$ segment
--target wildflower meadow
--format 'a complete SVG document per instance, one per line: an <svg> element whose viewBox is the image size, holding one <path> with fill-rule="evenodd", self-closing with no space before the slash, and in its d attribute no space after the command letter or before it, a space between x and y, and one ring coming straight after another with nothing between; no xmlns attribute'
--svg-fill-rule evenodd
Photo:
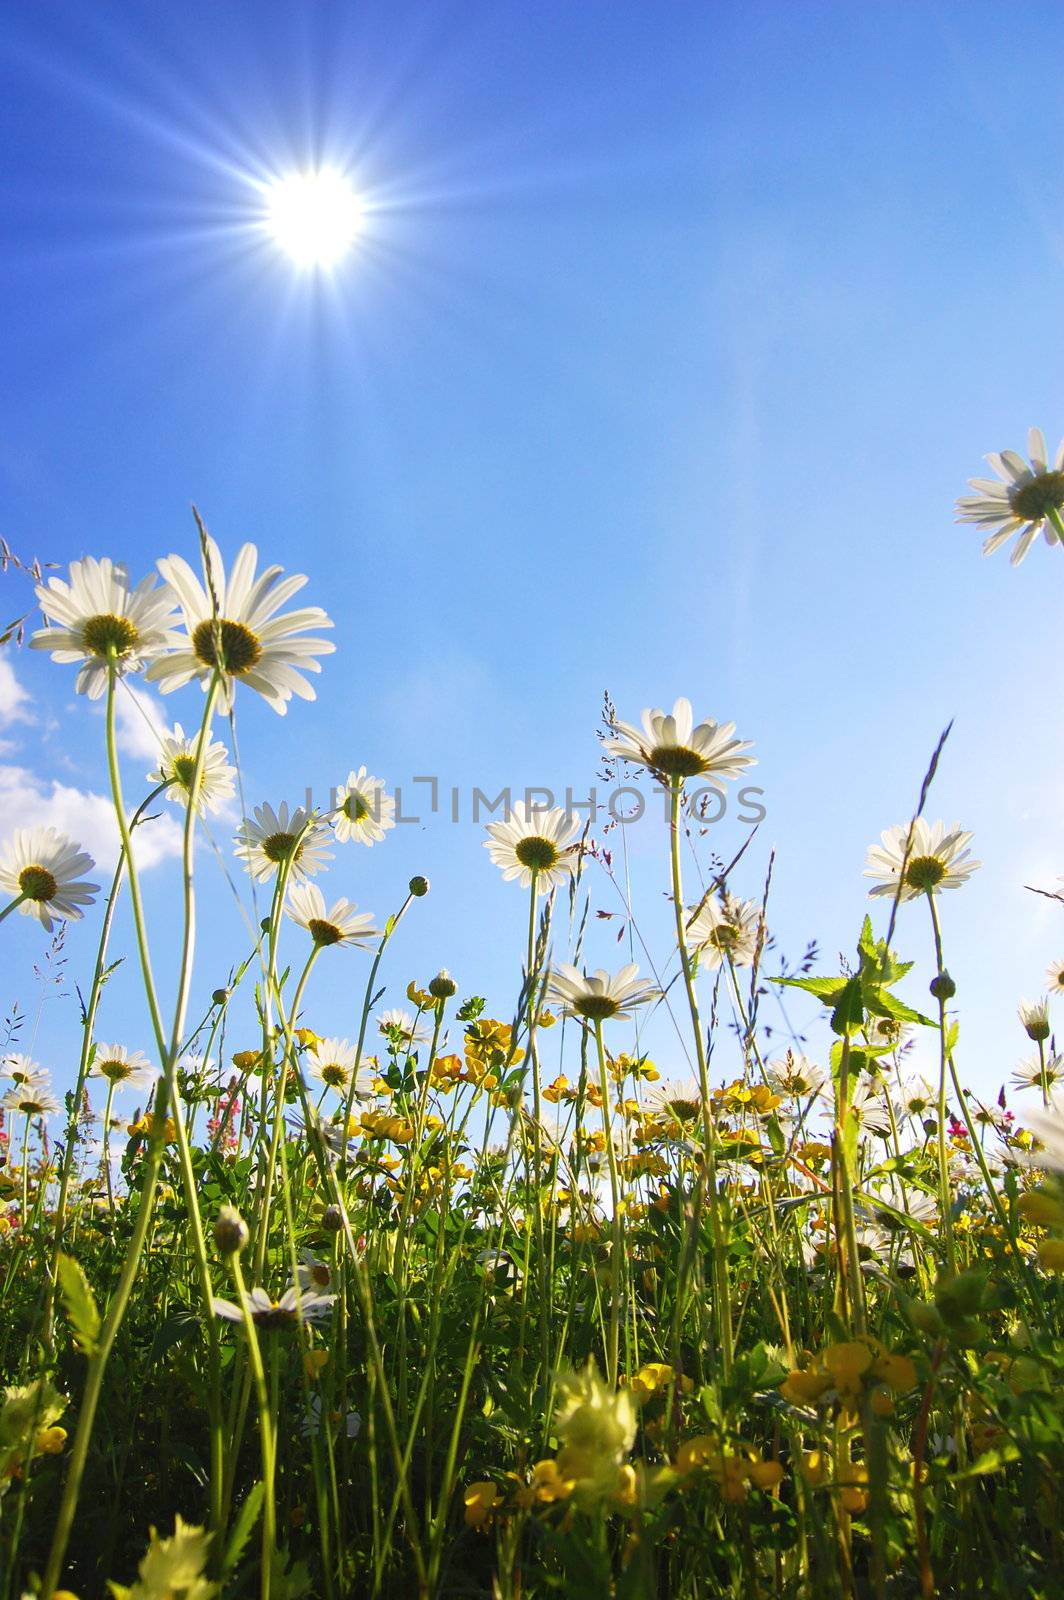
<svg viewBox="0 0 1064 1600"><path fill-rule="evenodd" d="M485 825L482 870L509 883L514 914L482 935L513 952L510 994L489 1007L473 974L409 970L403 936L432 887L425 876L396 883L391 906L360 907L359 862L390 847L396 798L359 749L341 751L330 806L291 805L292 725L335 646L313 580L264 564L250 543L228 559L198 516L187 549L136 575L103 555L29 573L39 614L25 624L25 647L46 652L77 694L102 706L100 761L122 844L113 874L57 829L10 816L0 855L1 919L35 918L42 954L72 919L91 925L96 960L78 978L81 1044L75 1060L38 1062L23 1046L11 1001L33 978L7 963L0 1182L0 1597L4 1600L287 1600L344 1597L623 1600L929 1600L933 1596L1058 1597L1064 1590L1064 1115L1054 1034L1064 963L1051 949L1015 1024L1027 1057L995 1096L965 1088L980 1039L966 1035L940 914L980 868L970 831L935 814L935 775L951 755L946 736L912 779L909 815L868 817L867 912L841 962L812 953L788 964L774 945L771 863L756 826L738 830L731 860L713 857L701 813L707 792L729 792L756 762L755 730L737 730L701 683L669 710L608 707L598 750L614 772L657 793L655 857L672 933L660 948L645 942L614 851L580 814L518 801ZM1050 565L1064 545L1064 457L1032 429L1026 457L1005 449L957 506L959 518L1022 561L1041 532ZM135 792L117 754L117 715L138 674L181 716L159 740L156 764ZM165 960L142 894L136 844L164 815L179 819L183 850ZM278 714L273 795L246 794L237 738L242 706L257 695ZM247 944L231 951L227 982L197 962L197 935L229 881L247 909ZM818 1017L806 1040L764 1023L771 995L802 996ZM625 898L623 942L593 916L605 877ZM229 806L241 818L220 867L200 835ZM345 1037L317 1032L319 996L346 995ZM117 962L140 973L136 1017L111 1002ZM931 1074L912 1071L913 1042L930 1042Z"/></svg>

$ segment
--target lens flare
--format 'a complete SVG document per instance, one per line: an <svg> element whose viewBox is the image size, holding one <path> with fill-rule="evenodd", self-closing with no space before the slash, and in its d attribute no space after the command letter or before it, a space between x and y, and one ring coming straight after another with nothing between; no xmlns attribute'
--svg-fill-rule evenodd
<svg viewBox="0 0 1064 1600"><path fill-rule="evenodd" d="M351 248L360 229L363 213L361 202L347 178L333 168L288 174L270 184L266 191L267 212L265 225L277 245L301 268L334 267Z"/></svg>

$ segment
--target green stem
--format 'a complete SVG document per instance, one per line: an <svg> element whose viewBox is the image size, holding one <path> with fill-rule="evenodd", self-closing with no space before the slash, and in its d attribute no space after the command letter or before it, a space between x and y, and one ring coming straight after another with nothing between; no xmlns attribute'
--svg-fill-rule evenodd
<svg viewBox="0 0 1064 1600"><path fill-rule="evenodd" d="M619 1375L619 1334L621 1299L622 1215L620 1181L613 1139L609 1078L601 1020L596 1018L594 1025L599 1071L599 1082L602 1101L602 1117L611 1187L612 1209L610 1268L610 1301L609 1334L607 1350L607 1381L611 1387L616 1387Z"/></svg>
<svg viewBox="0 0 1064 1600"><path fill-rule="evenodd" d="M937 1112L937 1159L940 1211L946 1247L947 1261L950 1271L955 1273L957 1264L954 1234L946 1141L948 1050L946 1015L946 997L940 985L945 973L940 926L933 893L929 889L927 896L933 932L936 963L936 984L939 1019L940 1061Z"/></svg>
<svg viewBox="0 0 1064 1600"><path fill-rule="evenodd" d="M27 897L24 893L19 893L0 913L0 923L23 903Z"/></svg>

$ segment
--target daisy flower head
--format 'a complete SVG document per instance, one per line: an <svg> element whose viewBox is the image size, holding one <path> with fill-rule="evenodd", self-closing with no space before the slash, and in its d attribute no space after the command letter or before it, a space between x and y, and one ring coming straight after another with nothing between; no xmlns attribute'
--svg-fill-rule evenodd
<svg viewBox="0 0 1064 1600"><path fill-rule="evenodd" d="M548 988L549 998L558 1003L566 1015L597 1023L609 1019L627 1019L634 1008L657 998L659 990L639 978L636 964L626 964L614 976L599 968L589 976L570 964L562 964L551 972Z"/></svg>
<svg viewBox="0 0 1064 1600"><path fill-rule="evenodd" d="M358 1050L346 1039L325 1038L317 1040L306 1052L305 1061L310 1074L325 1086L345 1094L349 1089L358 1061ZM361 1099L372 1098L374 1072L364 1067L358 1074L355 1084L355 1095Z"/></svg>
<svg viewBox="0 0 1064 1600"><path fill-rule="evenodd" d="M675 702L671 715L660 708L646 708L641 715L641 729L620 720L612 724L615 737L605 740L605 748L609 754L645 768L667 787L693 777L706 775L726 779L736 778L757 762L755 758L744 753L752 748L751 743L734 738L735 724L708 721L695 725L690 701L682 697Z"/></svg>
<svg viewBox="0 0 1064 1600"><path fill-rule="evenodd" d="M646 1110L652 1114L665 1117L680 1124L692 1121L702 1114L701 1088L693 1078L675 1080L664 1080L652 1086L646 1094L645 1103Z"/></svg>
<svg viewBox="0 0 1064 1600"><path fill-rule="evenodd" d="M895 1104L904 1118L912 1117L919 1121L929 1117L937 1116L937 1092L926 1079L918 1075L913 1075L902 1082L895 1094Z"/></svg>
<svg viewBox="0 0 1064 1600"><path fill-rule="evenodd" d="M1032 1041L1043 1041L1049 1038L1051 1030L1049 1018L1048 999L1035 1002L1021 1001L1018 1008L1018 1015L1022 1026Z"/></svg>
<svg viewBox="0 0 1064 1600"><path fill-rule="evenodd" d="M1052 962L1047 970L1046 977L1049 990L1051 994L1064 995L1064 958Z"/></svg>
<svg viewBox="0 0 1064 1600"><path fill-rule="evenodd" d="M216 671L221 674L226 703L231 701L237 682L254 689L282 716L293 694L310 701L316 693L302 673L321 671L317 657L334 651L335 645L327 639L307 635L313 629L327 629L334 625L320 607L305 607L282 613L281 609L308 581L304 575L283 576L281 566L268 566L256 577L257 549L251 543L242 545L227 576L217 543L209 537L204 542L203 582L181 556L168 556L157 565L176 596L188 635L179 639L179 647L153 664L148 674L166 693L196 679L206 686Z"/></svg>
<svg viewBox="0 0 1064 1600"><path fill-rule="evenodd" d="M1028 1058L1021 1062L1012 1073L1011 1080L1014 1087L1021 1090L1026 1089L1041 1088L1043 1084L1043 1075L1046 1088L1051 1096L1064 1078L1064 1055L1047 1055L1043 1066L1041 1058L1037 1056Z"/></svg>
<svg viewBox="0 0 1064 1600"><path fill-rule="evenodd" d="M767 1066L767 1077L769 1085L774 1092L786 1098L803 1099L808 1097L820 1098L829 1082L829 1075L826 1069L815 1063L803 1054L789 1050L784 1058L773 1061Z"/></svg>
<svg viewBox="0 0 1064 1600"><path fill-rule="evenodd" d="M861 1131L888 1135L891 1130L890 1110L881 1080L865 1076L861 1078L851 1092L848 1104L849 1113L853 1115Z"/></svg>
<svg viewBox="0 0 1064 1600"><path fill-rule="evenodd" d="M275 1331L294 1326L299 1320L312 1321L320 1320L329 1314L335 1299L335 1295L323 1295L308 1291L301 1292L291 1285L278 1300L274 1301L267 1291L260 1287L252 1288L247 1295L247 1304L251 1317L257 1328L266 1331ZM242 1322L245 1317L240 1306L229 1300L213 1297L211 1304L216 1315L226 1320Z"/></svg>
<svg viewBox="0 0 1064 1600"><path fill-rule="evenodd" d="M341 843L354 842L369 846L382 840L386 831L395 826L395 800L386 792L383 780L369 775L365 766L350 772L346 782L337 792L336 809L331 819L334 832Z"/></svg>
<svg viewBox="0 0 1064 1600"><path fill-rule="evenodd" d="M14 1053L5 1056L0 1064L0 1077L8 1079L17 1085L36 1086L46 1086L50 1079L50 1073L27 1055L22 1053Z"/></svg>
<svg viewBox="0 0 1064 1600"><path fill-rule="evenodd" d="M47 1086L48 1080L46 1076L31 1083L18 1083L3 1095L0 1106L10 1111L30 1117L45 1116L56 1113L60 1110L59 1102Z"/></svg>
<svg viewBox="0 0 1064 1600"><path fill-rule="evenodd" d="M561 808L548 809L532 807L518 801L509 810L505 820L488 824L486 830L490 837L483 842L494 865L500 868L505 881L517 880L523 888L531 887L534 878L538 892L546 892L569 881L575 871L579 856L579 847L574 842L580 830L580 821Z"/></svg>
<svg viewBox="0 0 1064 1600"><path fill-rule="evenodd" d="M255 808L254 819L245 818L235 840L237 856L243 860L248 871L255 880L265 882L272 878L281 866L286 866L291 880L296 883L318 872L332 854L323 847L329 834L315 814L298 807L290 811L286 802L276 809L266 803Z"/></svg>
<svg viewBox="0 0 1064 1600"><path fill-rule="evenodd" d="M688 947L699 952L700 958L707 967L715 968L727 960L736 966L752 966L764 935L761 907L753 901L742 901L722 891L709 895L696 910L687 924Z"/></svg>
<svg viewBox="0 0 1064 1600"><path fill-rule="evenodd" d="M397 1038L406 1049L414 1049L417 1045L429 1043L431 1036L426 1027L418 1021L411 1013L399 1008L392 1008L382 1013L378 1020L379 1032L387 1038Z"/></svg>
<svg viewBox="0 0 1064 1600"><path fill-rule="evenodd" d="M30 647L48 650L57 663L81 663L75 689L93 699L100 699L108 685L112 664L117 675L139 671L147 664L154 662L179 643L173 595L167 586L157 587L153 574L131 588L126 568L107 559L86 558L71 564L69 581L54 576L36 587L37 600L48 625L31 635Z"/></svg>
<svg viewBox="0 0 1064 1600"><path fill-rule="evenodd" d="M364 946L381 936L381 930L374 927L372 913L358 913L355 904L344 898L337 899L328 910L321 890L314 884L295 885L289 892L287 914L298 925L306 929L317 946L348 945Z"/></svg>
<svg viewBox="0 0 1064 1600"><path fill-rule="evenodd" d="M1058 447L1051 465L1042 430L1033 427L1028 434L1029 462L1010 449L985 457L999 481L988 479L969 480L976 495L962 497L956 502L957 521L974 523L988 536L983 543L984 556L992 553L1015 534L1019 534L1010 559L1013 566L1022 561L1041 530L1048 544L1064 543L1064 440Z"/></svg>
<svg viewBox="0 0 1064 1600"><path fill-rule="evenodd" d="M162 737L157 769L147 774L149 782L169 784L168 799L183 805L188 804L195 772L198 737L186 736L180 723ZM209 741L204 751L195 808L202 817L207 811L217 812L235 793L236 769L228 763L228 749L220 741Z"/></svg>
<svg viewBox="0 0 1064 1600"><path fill-rule="evenodd" d="M122 1045L97 1043L89 1075L105 1079L114 1088L128 1087L140 1091L148 1091L154 1086L157 1076L154 1068L145 1054L139 1051L131 1051Z"/></svg>
<svg viewBox="0 0 1064 1600"><path fill-rule="evenodd" d="M99 890L99 885L86 881L81 875L94 867L94 861L66 836L53 827L38 827L16 830L0 851L0 888L21 899L20 913L37 917L47 933L52 931L54 918L79 919Z"/></svg>
<svg viewBox="0 0 1064 1600"><path fill-rule="evenodd" d="M1041 1111L1025 1113L1025 1123L1038 1142L1037 1148L1024 1156L1025 1164L1046 1168L1064 1176L1064 1104L1059 1100L1049 1102L1049 1107Z"/></svg>
<svg viewBox="0 0 1064 1600"><path fill-rule="evenodd" d="M866 1048L870 1054L879 1055L896 1052L904 1047L912 1031L908 1025L898 1019L873 1015L866 1016L863 1028L863 1035Z"/></svg>
<svg viewBox="0 0 1064 1600"><path fill-rule="evenodd" d="M962 885L982 863L971 859L968 847L973 835L954 824L948 827L942 820L931 823L918 816L910 826L899 824L884 831L881 836L882 844L869 847L864 876L882 880L868 892L873 896L887 896L905 901Z"/></svg>

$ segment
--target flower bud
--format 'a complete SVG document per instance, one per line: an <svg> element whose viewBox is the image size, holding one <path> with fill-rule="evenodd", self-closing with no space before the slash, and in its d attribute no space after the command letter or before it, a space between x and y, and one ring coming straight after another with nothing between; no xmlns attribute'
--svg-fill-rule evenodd
<svg viewBox="0 0 1064 1600"><path fill-rule="evenodd" d="M947 971L943 970L939 972L931 982L929 988L933 997L943 1001L948 1001L956 995L956 984Z"/></svg>
<svg viewBox="0 0 1064 1600"><path fill-rule="evenodd" d="M416 876L411 878L408 886L410 894L415 897L424 897L429 891L430 885L428 879L423 876Z"/></svg>
<svg viewBox="0 0 1064 1600"><path fill-rule="evenodd" d="M331 1203L325 1209L322 1216L322 1225L325 1230L335 1233L341 1231L343 1227L343 1216L339 1207Z"/></svg>
<svg viewBox="0 0 1064 1600"><path fill-rule="evenodd" d="M265 917L260 920L260 930L264 933L268 933L271 925L271 921L269 917Z"/></svg>
<svg viewBox="0 0 1064 1600"><path fill-rule="evenodd" d="M225 988L219 988L213 991L212 998L212 1004L218 1006L223 1006L227 1003L229 996L229 991Z"/></svg>
<svg viewBox="0 0 1064 1600"><path fill-rule="evenodd" d="M1034 1003L1023 1002L1019 1007L1019 1017L1028 1037L1035 1042L1043 1042L1048 1039L1051 1031L1047 1003L1043 1001Z"/></svg>
<svg viewBox="0 0 1064 1600"><path fill-rule="evenodd" d="M214 1227L214 1239L220 1254L227 1256L239 1253L245 1248L249 1240L249 1231L246 1223L235 1207L227 1204L220 1208Z"/></svg>
<svg viewBox="0 0 1064 1600"><path fill-rule="evenodd" d="M429 992L432 997L438 1000L444 1000L450 998L456 993L457 985L445 967L429 983Z"/></svg>

